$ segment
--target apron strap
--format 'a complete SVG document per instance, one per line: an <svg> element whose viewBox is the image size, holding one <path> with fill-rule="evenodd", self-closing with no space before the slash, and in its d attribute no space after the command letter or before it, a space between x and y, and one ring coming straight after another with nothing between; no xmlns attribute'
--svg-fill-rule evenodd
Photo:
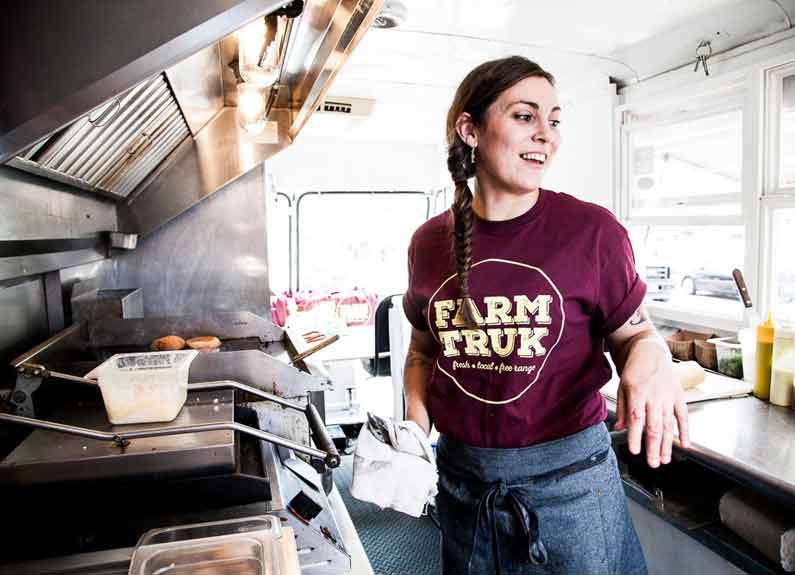
<svg viewBox="0 0 795 575"><path fill-rule="evenodd" d="M499 537L496 520L496 506L498 497L508 501L509 507L522 527L523 533L527 539L528 561L535 565L542 565L548 562L548 554L539 533L539 522L537 514L529 502L524 499L521 495L520 485L509 486L502 482L498 482L491 485L482 495L477 506L477 512L470 555L467 565L467 575L471 574L473 560L478 554L478 548L483 538L479 536L482 528L489 533L496 565L496 575L500 575L502 570L499 547Z"/></svg>

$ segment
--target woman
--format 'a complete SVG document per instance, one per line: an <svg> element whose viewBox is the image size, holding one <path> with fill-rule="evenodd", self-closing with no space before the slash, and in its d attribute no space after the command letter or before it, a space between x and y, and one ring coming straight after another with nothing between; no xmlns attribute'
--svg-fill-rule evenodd
<svg viewBox="0 0 795 575"><path fill-rule="evenodd" d="M647 573L642 553L628 513L616 461L605 424L606 408L599 391L612 375L602 350L605 340L620 374L617 429L627 428L630 452L639 453L643 433L649 466L669 463L676 421L681 445L687 446L687 410L680 387L673 377L669 352L641 307L646 288L636 272L628 234L611 213L595 205L539 187L558 149L561 112L552 75L520 56L483 63L471 72L459 87L447 117L448 165L456 190L451 211L432 218L415 231L409 250L409 285L403 306L414 328L404 374L408 416L428 433L433 422L441 434L438 446L439 488L437 503L442 530L444 574L501 574L562 573L568 574ZM467 180L475 177L475 192L471 193Z"/></svg>

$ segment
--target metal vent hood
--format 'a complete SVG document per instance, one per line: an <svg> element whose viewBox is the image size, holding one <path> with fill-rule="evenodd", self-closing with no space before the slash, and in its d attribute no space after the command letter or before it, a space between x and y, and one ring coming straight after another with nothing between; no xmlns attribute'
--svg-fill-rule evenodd
<svg viewBox="0 0 795 575"><path fill-rule="evenodd" d="M383 0L221 0L138 0L134 3L77 0L68 3L16 2L5 12L0 37L0 69L7 80L0 85L0 162L115 200L120 231L146 235L287 146L297 136L380 9ZM279 52L280 78L271 96L269 118L277 125L269 139L252 139L238 126L236 110L236 30L249 22L277 11L292 16Z"/></svg>

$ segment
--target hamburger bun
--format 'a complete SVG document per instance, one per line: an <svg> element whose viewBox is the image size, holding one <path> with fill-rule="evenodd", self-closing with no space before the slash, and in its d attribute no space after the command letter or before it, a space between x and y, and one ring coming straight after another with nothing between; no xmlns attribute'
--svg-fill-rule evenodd
<svg viewBox="0 0 795 575"><path fill-rule="evenodd" d="M185 348L186 343L184 339L175 335L169 335L155 339L150 345L150 349L153 351L177 351Z"/></svg>
<svg viewBox="0 0 795 575"><path fill-rule="evenodd" d="M208 351L217 350L221 345L220 339L214 336L202 336L188 339L186 345L192 349L203 351Z"/></svg>

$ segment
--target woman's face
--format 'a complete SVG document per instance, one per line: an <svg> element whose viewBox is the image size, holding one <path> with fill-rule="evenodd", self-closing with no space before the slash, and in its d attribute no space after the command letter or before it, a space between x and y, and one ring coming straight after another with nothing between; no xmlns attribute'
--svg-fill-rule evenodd
<svg viewBox="0 0 795 575"><path fill-rule="evenodd" d="M555 88L544 77L530 77L519 82L501 94L488 108L482 125L473 127L477 139L476 168L479 183L483 186L509 193L522 194L534 191L540 186L544 175L555 156L560 141L559 124L560 109Z"/></svg>

